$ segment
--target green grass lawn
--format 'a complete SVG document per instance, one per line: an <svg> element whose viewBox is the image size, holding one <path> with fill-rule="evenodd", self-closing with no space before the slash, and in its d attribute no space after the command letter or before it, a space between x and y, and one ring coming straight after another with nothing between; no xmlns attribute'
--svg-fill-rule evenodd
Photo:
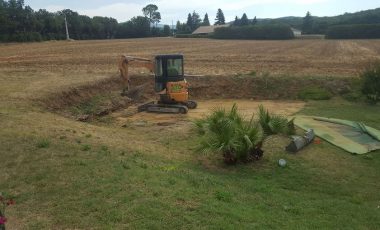
<svg viewBox="0 0 380 230"><path fill-rule="evenodd" d="M6 104L0 108L1 127L0 138L1 167L0 172L0 190L14 196L16 204L7 210L9 229L123 229L127 228L168 229L253 229L376 229L380 224L380 151L361 156L352 155L324 142L320 145L311 145L295 155L285 153L284 148L289 140L278 136L270 138L264 145L265 154L263 160L253 164L228 167L223 165L216 156L205 156L194 152L198 140L195 131L174 129L170 130L154 127L138 127L131 129L110 125L80 123L37 109L26 109L16 104ZM309 102L301 114L333 117L361 121L376 128L380 128L380 107L333 99L321 102ZM277 167L277 160L284 157L288 162L287 168Z"/></svg>

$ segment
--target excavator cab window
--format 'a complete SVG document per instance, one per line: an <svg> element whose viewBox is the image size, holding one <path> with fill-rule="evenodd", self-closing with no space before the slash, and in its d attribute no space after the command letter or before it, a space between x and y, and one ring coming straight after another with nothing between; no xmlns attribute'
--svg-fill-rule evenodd
<svg viewBox="0 0 380 230"><path fill-rule="evenodd" d="M176 77L180 75L181 76L183 75L182 64L182 59L168 59L167 62L167 71L168 77Z"/></svg>
<svg viewBox="0 0 380 230"><path fill-rule="evenodd" d="M162 61L163 60L159 59L157 61L156 59L156 63L155 70L156 76L162 77L163 74Z"/></svg>
<svg viewBox="0 0 380 230"><path fill-rule="evenodd" d="M155 61L156 66L155 67L155 92L159 92L165 89L168 82L175 82L182 81L184 80L183 61L183 55L177 54L173 54L175 55L160 55L156 56Z"/></svg>

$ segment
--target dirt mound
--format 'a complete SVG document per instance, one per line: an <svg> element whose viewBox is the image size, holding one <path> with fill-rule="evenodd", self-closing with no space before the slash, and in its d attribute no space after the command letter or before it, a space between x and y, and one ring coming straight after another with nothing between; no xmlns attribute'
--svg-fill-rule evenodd
<svg viewBox="0 0 380 230"><path fill-rule="evenodd" d="M213 77L205 76L187 77L187 79L190 83L190 94L192 98L197 99L249 99L272 100L291 100L298 99L299 94L303 89L311 87L317 87L326 89L335 95L339 94L344 89L349 89L351 84L351 78L341 78L339 79L331 77L319 78L311 77L300 77L278 76L256 76L244 75L242 76L217 76ZM338 87L330 87L333 85Z"/></svg>
<svg viewBox="0 0 380 230"><path fill-rule="evenodd" d="M72 117L78 120L85 121L91 120L92 118L107 115L112 112L125 108L137 103L142 103L154 97L153 85L151 76L134 76L132 79L133 83L127 96L121 95L122 89L122 83L121 79L115 76L114 76L88 84L71 87L61 91L49 95L41 99L40 103L49 110L60 114L66 116Z"/></svg>
<svg viewBox="0 0 380 230"><path fill-rule="evenodd" d="M87 85L83 85L75 87L71 87L67 89L60 92L55 93L43 99L42 98L42 102L48 109L53 110L61 110L66 108L83 102L89 100L95 96L103 93L112 91L120 87L121 82L120 79L112 77L96 82Z"/></svg>

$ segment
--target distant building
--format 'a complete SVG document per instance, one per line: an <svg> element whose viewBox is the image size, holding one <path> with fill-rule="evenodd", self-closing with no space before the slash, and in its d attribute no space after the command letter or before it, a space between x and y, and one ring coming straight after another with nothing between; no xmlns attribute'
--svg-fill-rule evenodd
<svg viewBox="0 0 380 230"><path fill-rule="evenodd" d="M302 31L294 28L291 28L291 30L292 30L295 37L299 37L302 36Z"/></svg>
<svg viewBox="0 0 380 230"><path fill-rule="evenodd" d="M224 24L226 25L221 25L205 26L201 26L195 30L192 34L201 35L206 35L210 34L214 32L216 28L227 27L231 26L229 25L231 24Z"/></svg>

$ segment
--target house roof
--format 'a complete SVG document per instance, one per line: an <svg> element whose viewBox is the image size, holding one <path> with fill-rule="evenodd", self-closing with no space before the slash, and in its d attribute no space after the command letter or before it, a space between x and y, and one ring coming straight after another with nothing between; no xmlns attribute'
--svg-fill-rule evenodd
<svg viewBox="0 0 380 230"><path fill-rule="evenodd" d="M192 34L206 34L213 33L216 28L227 27L230 25L228 24L224 24L226 25L221 25L205 26L201 26L195 30Z"/></svg>

